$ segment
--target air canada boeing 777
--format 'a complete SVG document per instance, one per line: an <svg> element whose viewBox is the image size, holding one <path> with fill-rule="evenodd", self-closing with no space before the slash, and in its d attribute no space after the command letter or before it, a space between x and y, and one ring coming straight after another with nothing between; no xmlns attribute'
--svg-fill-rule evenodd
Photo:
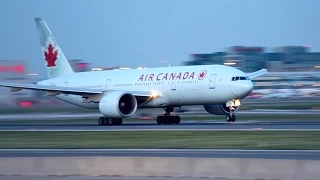
<svg viewBox="0 0 320 180"><path fill-rule="evenodd" d="M0 82L0 86L9 87L12 92L28 89L42 91L46 92L46 95L55 97L66 102L85 108L94 109L98 109L102 115L98 120L98 125L118 125L122 124L122 119L133 115L137 109L148 108L163 108L166 112L156 118L158 124L180 124L180 117L171 115L175 107L179 107L189 105L203 105L205 110L209 113L217 115L225 115L228 122L234 122L236 119L235 112L239 110L240 101L251 93L253 89L253 84L251 79L267 73L267 69L262 69L256 72L250 73L245 73L233 67L221 65L200 65L192 66L162 67L142 69L117 70L81 72L74 72L57 42L53 36L45 21L41 18L35 18L35 22L38 33L46 68L47 69L48 79L31 84Z"/></svg>

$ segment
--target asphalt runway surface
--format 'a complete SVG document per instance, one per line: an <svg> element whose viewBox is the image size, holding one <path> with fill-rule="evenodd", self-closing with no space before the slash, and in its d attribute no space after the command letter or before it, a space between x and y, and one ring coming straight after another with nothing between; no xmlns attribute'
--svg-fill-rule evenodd
<svg viewBox="0 0 320 180"><path fill-rule="evenodd" d="M245 150L203 149L193 150L195 149L128 149L0 149L0 157L73 157L96 156L110 156L133 157L137 156L142 157L179 157L202 158L247 158L251 159L253 158L266 159L280 159L303 160L320 160L320 151L316 150Z"/></svg>
<svg viewBox="0 0 320 180"><path fill-rule="evenodd" d="M102 116L100 112L94 113L87 113L65 112L60 113L56 112L54 113L51 112L47 113L37 113L15 114L0 114L0 122L3 122L15 120L22 120L20 121L27 120L25 121L34 120L53 120L53 121L61 119L65 120L70 119L91 119L95 118L97 119ZM256 109L254 110L239 110L236 114L247 116L268 115L275 115L273 116L282 115L319 115L320 118L320 111L316 109L310 110L287 110L265 109ZM202 110L197 110L195 109L189 112L177 113L182 117L180 118L191 116L207 116L218 117L208 113ZM163 112L158 110L154 112L149 114L155 117ZM224 119L225 116L221 115L221 119ZM135 115L133 117L137 118L139 116ZM141 111L144 112L146 111Z"/></svg>
<svg viewBox="0 0 320 180"><path fill-rule="evenodd" d="M199 178L175 177L116 177L98 176L0 176L1 180L36 180L40 179L51 180L202 180L205 178ZM223 178L223 180L247 180L239 178L235 179ZM207 178L207 177L204 179L213 180L221 180L221 178Z"/></svg>
<svg viewBox="0 0 320 180"><path fill-rule="evenodd" d="M184 117L189 117L188 113L184 113L181 116L182 120L179 125L158 125L155 120L148 120L132 121L128 119L123 119L124 123L119 126L99 126L97 121L93 120L98 118L102 115L99 113L75 113L71 112L57 113L49 113L13 114L5 114L0 116L0 131L9 130L13 131L17 130L24 131L32 130L47 131L131 131L154 130L258 130L262 129L265 130L320 130L320 121L316 120L299 120L298 118L295 120L281 120L281 116L277 117L277 115L301 115L305 114L314 115L320 115L320 110L267 110L257 109L259 110L240 111L236 114L248 115L248 116L252 115L252 119L247 121L239 120L235 122L226 122L223 115L220 120L183 120ZM277 119L273 120L262 120L263 116L266 115L272 115ZM208 116L208 113L200 113L200 116ZM257 114L262 115L260 120ZM75 119L79 119L80 121L72 121ZM87 119L92 119L89 121L82 121ZM70 122L64 120L73 120ZM194 116L196 114L190 113Z"/></svg>
<svg viewBox="0 0 320 180"><path fill-rule="evenodd" d="M148 121L128 122L124 121L123 125L109 126L99 126L96 122L88 123L66 122L52 122L54 123L47 122L43 123L39 122L33 123L6 123L0 125L0 131L130 131L171 130L272 130L311 131L320 131L320 121L283 121L279 120L269 121L250 121L228 122L222 121L198 120L191 120L189 121L181 121L181 123L177 125L159 125L154 121Z"/></svg>

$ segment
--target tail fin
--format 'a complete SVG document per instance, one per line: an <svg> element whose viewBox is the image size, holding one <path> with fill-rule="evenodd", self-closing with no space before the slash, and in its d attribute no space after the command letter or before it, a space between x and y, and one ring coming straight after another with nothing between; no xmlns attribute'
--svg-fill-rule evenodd
<svg viewBox="0 0 320 180"><path fill-rule="evenodd" d="M67 74L74 73L74 72L68 61L64 55L61 49L50 30L46 23L44 19L40 18L34 18L35 22L38 33L39 38L42 49L43 56L46 63L48 78L52 78L63 75Z"/></svg>

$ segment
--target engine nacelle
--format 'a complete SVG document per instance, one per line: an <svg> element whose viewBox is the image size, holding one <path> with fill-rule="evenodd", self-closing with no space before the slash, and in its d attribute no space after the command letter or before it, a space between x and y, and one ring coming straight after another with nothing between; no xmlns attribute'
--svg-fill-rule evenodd
<svg viewBox="0 0 320 180"><path fill-rule="evenodd" d="M230 111L229 107L226 107L226 104L221 104L219 105L204 105L204 109L209 113L216 115L225 115L230 113ZM239 107L240 106L238 106L232 107L235 109L231 111L235 112L238 111Z"/></svg>
<svg viewBox="0 0 320 180"><path fill-rule="evenodd" d="M99 109L102 114L110 118L116 118L129 117L133 115L136 112L137 108L137 102L136 98L132 94L122 91L115 91L104 95L100 100L99 105Z"/></svg>

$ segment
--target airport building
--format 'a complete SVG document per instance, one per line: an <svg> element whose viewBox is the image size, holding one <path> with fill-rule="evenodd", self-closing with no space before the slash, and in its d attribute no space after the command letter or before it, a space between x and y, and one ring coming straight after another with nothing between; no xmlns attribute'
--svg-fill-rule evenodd
<svg viewBox="0 0 320 180"><path fill-rule="evenodd" d="M270 72L253 80L256 89L293 89L310 88L317 89L320 85L320 52L310 52L310 46L291 46L277 47L268 52L267 52L265 47L254 47L234 46L226 49L226 51L207 54L191 54L191 61L185 61L183 65L198 65L221 64L237 68L245 72L253 72L265 68Z"/></svg>
<svg viewBox="0 0 320 180"><path fill-rule="evenodd" d="M290 46L278 47L274 48L268 53L264 47L254 47L234 46L229 48L224 52L219 52L207 54L191 54L191 60L183 63L186 65L193 65L216 64L222 64L227 65L238 68L245 72L251 72L259 70L262 68L266 68L271 72L290 72L313 71L320 71L320 52L310 52L310 46Z"/></svg>

